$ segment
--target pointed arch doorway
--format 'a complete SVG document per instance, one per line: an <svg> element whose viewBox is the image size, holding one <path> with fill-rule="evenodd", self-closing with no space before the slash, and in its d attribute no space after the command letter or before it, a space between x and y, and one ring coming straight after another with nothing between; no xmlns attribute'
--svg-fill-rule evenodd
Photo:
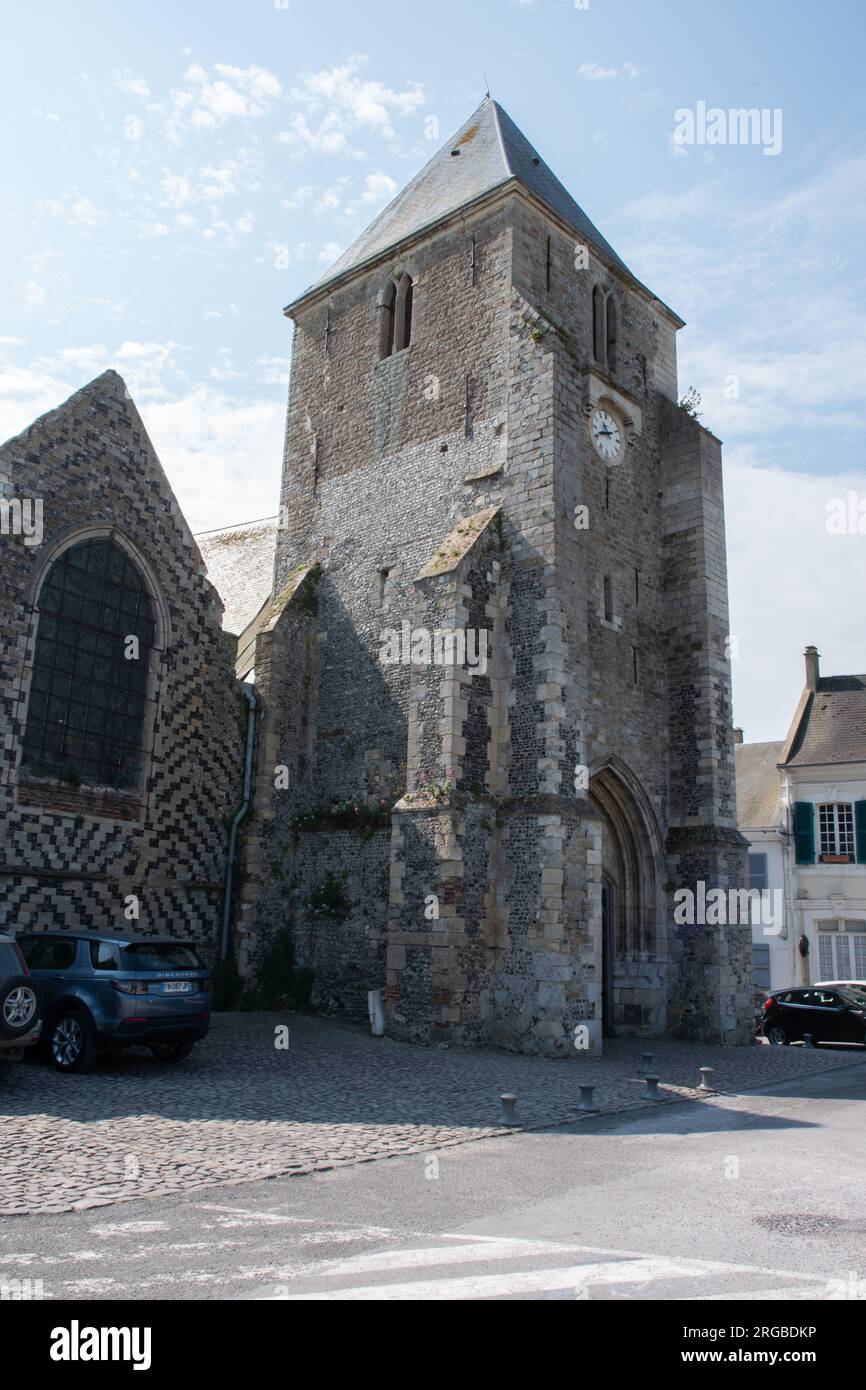
<svg viewBox="0 0 866 1390"><path fill-rule="evenodd" d="M611 1037L621 1032L662 1032L667 1023L667 964L661 888L663 860L660 837L650 803L638 783L624 765L612 761L597 770L590 778L589 798L602 826L601 940L600 944L602 1024L603 1036Z"/></svg>
<svg viewBox="0 0 866 1390"><path fill-rule="evenodd" d="M603 873L602 882L602 1035L607 1038L616 1036L614 1021L614 992L613 988L615 952L616 948L615 931L617 904L617 884L607 873Z"/></svg>

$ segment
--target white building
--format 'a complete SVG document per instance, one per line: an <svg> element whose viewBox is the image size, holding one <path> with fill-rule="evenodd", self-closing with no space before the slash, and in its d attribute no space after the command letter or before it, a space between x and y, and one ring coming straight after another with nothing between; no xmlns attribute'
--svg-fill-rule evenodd
<svg viewBox="0 0 866 1390"><path fill-rule="evenodd" d="M774 989L831 979L866 978L866 675L821 677L817 649L806 650L806 682L788 736L782 743L738 744L736 749L739 828L750 841L750 887L780 891L772 927L753 925L753 949L756 987Z"/></svg>

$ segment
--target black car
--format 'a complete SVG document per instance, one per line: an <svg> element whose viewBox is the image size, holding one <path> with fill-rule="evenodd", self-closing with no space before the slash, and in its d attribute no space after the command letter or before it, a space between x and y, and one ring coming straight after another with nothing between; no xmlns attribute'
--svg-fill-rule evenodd
<svg viewBox="0 0 866 1390"><path fill-rule="evenodd" d="M866 994L852 988L832 988L812 986L774 991L765 1001L758 1031L773 1045L783 1045L804 1040L805 1035L810 1035L813 1046L822 1043L855 1043L866 1045Z"/></svg>
<svg viewBox="0 0 866 1390"><path fill-rule="evenodd" d="M39 987L30 977L27 965L15 941L8 936L0 935L0 1074L6 1070L6 1063L23 1059L25 1047L34 1045L39 1039L41 1028L40 1006L41 998Z"/></svg>
<svg viewBox="0 0 866 1390"><path fill-rule="evenodd" d="M211 1004L211 979L192 943L166 938L137 938L89 932L46 932L22 935L17 941L32 975L44 994L44 1042L54 1066L62 1072L78 1072L89 1066L100 1050L118 1051L135 1045L148 1047L159 1061L180 1062L190 1054L196 1041L208 1034Z"/></svg>

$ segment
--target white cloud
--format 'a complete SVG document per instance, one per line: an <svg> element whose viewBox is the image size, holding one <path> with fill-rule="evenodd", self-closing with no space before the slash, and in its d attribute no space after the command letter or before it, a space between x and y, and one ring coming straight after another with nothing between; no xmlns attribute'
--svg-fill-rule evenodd
<svg viewBox="0 0 866 1390"><path fill-rule="evenodd" d="M162 200L174 206L179 207L194 200L195 196L193 186L188 177L164 170L161 179L161 190Z"/></svg>
<svg viewBox="0 0 866 1390"><path fill-rule="evenodd" d="M291 211L297 210L309 203L316 191L315 187L311 185L303 185L297 189L291 197L281 199L281 207Z"/></svg>
<svg viewBox="0 0 866 1390"><path fill-rule="evenodd" d="M157 221L151 221L140 224L138 228L138 234L141 239L151 239L169 235L171 229L164 224Z"/></svg>
<svg viewBox="0 0 866 1390"><path fill-rule="evenodd" d="M397 191L397 184L390 176L380 173L374 173L366 175L364 191L362 197L363 202L383 204L393 198Z"/></svg>
<svg viewBox="0 0 866 1390"><path fill-rule="evenodd" d="M362 78L359 74L367 59L362 55L353 55L345 63L305 75L289 95L303 112L314 115L324 112L325 116L317 131L312 131L303 116L294 118L286 143L300 139L319 142L316 147L323 152L339 152L325 145L337 145L339 134L359 129L394 141L393 118L412 116L426 101L425 93L420 83L411 81L401 90L392 89L377 81Z"/></svg>
<svg viewBox="0 0 866 1390"><path fill-rule="evenodd" d="M37 210L44 215L56 216L81 229L90 230L105 221L106 213L96 207L90 199L75 190L62 194L60 198L45 200L37 204Z"/></svg>
<svg viewBox="0 0 866 1390"><path fill-rule="evenodd" d="M735 722L743 727L747 742L781 740L787 732L803 685L803 650L814 643L822 653L824 674L849 674L866 672L866 651L861 624L852 621L851 607L839 597L866 593L866 547L863 536L828 534L828 502L846 498L852 489L866 499L866 473L817 477L806 474L758 468L748 450L731 451L725 466L725 485L732 635L738 640L739 652L733 663Z"/></svg>
<svg viewBox="0 0 866 1390"><path fill-rule="evenodd" d="M287 388L290 379L289 372L289 362L287 358L271 356L257 358L256 364L261 380L268 384L279 385Z"/></svg>
<svg viewBox="0 0 866 1390"><path fill-rule="evenodd" d="M805 467L806 431L831 429L862 440L866 430L861 364L866 360L866 328L860 308L863 280L860 258L866 211L849 193L866 179L866 158L841 159L795 192L751 204L731 174L701 181L674 195L651 194L633 201L615 218L626 230L622 238L612 233L620 251L642 279L689 320L689 328L680 334L680 381L702 392L706 423L725 440L736 442L761 437L765 463L770 449L796 448ZM820 250L831 230L834 250L830 258ZM743 310L744 286L748 286L748 313Z"/></svg>
<svg viewBox="0 0 866 1390"><path fill-rule="evenodd" d="M150 90L147 83L141 78L134 77L129 69L124 69L115 70L113 77L113 85L120 90L144 98L150 97Z"/></svg>
<svg viewBox="0 0 866 1390"><path fill-rule="evenodd" d="M143 403L143 419L192 530L200 531L273 514L278 496L285 409L284 400L255 399L237 400L213 386L199 384L177 398L159 403Z"/></svg>
<svg viewBox="0 0 866 1390"><path fill-rule="evenodd" d="M360 157L361 151L353 150L345 133L340 127L340 118L334 113L329 113L324 119L317 130L312 130L303 112L297 112L291 118L288 128L277 133L277 140L281 143L319 154L330 155L350 155Z"/></svg>
<svg viewBox="0 0 866 1390"><path fill-rule="evenodd" d="M102 344L76 345L61 349L52 355L37 357L28 368L48 380L69 380L72 376L82 385L112 367L126 377L130 390L142 397L167 395L184 380L178 344L171 341L165 343L124 340L112 351Z"/></svg>
<svg viewBox="0 0 866 1390"><path fill-rule="evenodd" d="M599 81L614 80L622 77L633 79L644 74L648 70L630 62L626 62L620 67L611 66L605 67L594 62L580 64L577 75L586 80Z"/></svg>
<svg viewBox="0 0 866 1390"><path fill-rule="evenodd" d="M237 182L240 168L235 160L226 160L220 165L207 165L201 171L202 182L199 196L208 201L217 201L238 191Z"/></svg>
<svg viewBox="0 0 866 1390"><path fill-rule="evenodd" d="M273 513L278 492L285 409L282 389L272 401L259 391L249 397L233 396L212 384L186 382L180 363L182 351L177 344L127 340L112 352L102 344L71 346L25 366L16 364L1 351L16 344L0 344L0 441L18 435L44 413L62 404L70 395L112 365L124 377L192 530L204 530ZM263 385L284 385L278 374L280 359L260 360L259 379ZM229 352L222 351L217 358L218 371L226 381L234 374Z"/></svg>
<svg viewBox="0 0 866 1390"><path fill-rule="evenodd" d="M211 73L196 63L185 71L182 87L171 92L171 109L167 125L167 133L170 140L176 143L187 129L213 129L232 119L256 119L266 114L281 93L281 85L278 79L266 69L255 66L241 68L226 64L215 64Z"/></svg>
<svg viewBox="0 0 866 1390"><path fill-rule="evenodd" d="M334 242L329 242L322 247L317 256L317 260L326 265L330 265L334 263L342 253L344 248L338 243Z"/></svg>
<svg viewBox="0 0 866 1390"><path fill-rule="evenodd" d="M255 229L255 218L252 213L247 212L233 221L225 219L216 219L207 227L203 229L201 234L204 240L211 244L218 244L233 249L238 246L240 237L250 234Z"/></svg>
<svg viewBox="0 0 866 1390"><path fill-rule="evenodd" d="M195 227L196 219L188 212L179 211L198 204L215 212L216 206L235 196L257 192L261 187L259 179L260 161L254 150L240 149L236 157L204 165L196 174L175 172L162 168L158 194L154 200L157 207L176 209L175 225L181 229ZM247 212L233 224L238 232L250 231L252 214Z"/></svg>
<svg viewBox="0 0 866 1390"><path fill-rule="evenodd" d="M0 441L4 441L19 434L41 415L56 406L74 390L75 386L62 376L0 362Z"/></svg>
<svg viewBox="0 0 866 1390"><path fill-rule="evenodd" d="M332 220L343 204L344 199L351 185L351 181L348 177L344 176L322 193L316 206L315 211L316 215L326 217Z"/></svg>

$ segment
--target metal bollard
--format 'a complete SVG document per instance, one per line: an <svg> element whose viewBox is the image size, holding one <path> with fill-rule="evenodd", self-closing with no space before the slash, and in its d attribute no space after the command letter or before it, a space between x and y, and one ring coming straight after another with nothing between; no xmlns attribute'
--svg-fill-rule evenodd
<svg viewBox="0 0 866 1390"><path fill-rule="evenodd" d="M813 1039L813 1035L810 1033L804 1033L803 1038L803 1045L806 1047L810 1047L814 1045Z"/></svg>
<svg viewBox="0 0 866 1390"><path fill-rule="evenodd" d="M580 1112L598 1114L598 1108L594 1105L593 1100L595 1086L590 1084L580 1084L581 1101L577 1108Z"/></svg>
<svg viewBox="0 0 866 1390"><path fill-rule="evenodd" d="M516 1116L515 1111L518 1098L516 1094L507 1093L500 1096L502 1115L501 1123L505 1126L513 1127L519 1125L519 1121Z"/></svg>
<svg viewBox="0 0 866 1390"><path fill-rule="evenodd" d="M651 1101L661 1101L658 1091L659 1079L658 1075L650 1074L645 1077L645 1081L647 1089L647 1099Z"/></svg>
<svg viewBox="0 0 866 1390"><path fill-rule="evenodd" d="M715 1072L713 1068L703 1066L700 1070L702 1080L698 1089L705 1092L715 1092L715 1088L712 1082Z"/></svg>
<svg viewBox="0 0 866 1390"><path fill-rule="evenodd" d="M654 1057L652 1053L646 1052L642 1054L641 1067L641 1071L644 1077L653 1074L653 1065Z"/></svg>

